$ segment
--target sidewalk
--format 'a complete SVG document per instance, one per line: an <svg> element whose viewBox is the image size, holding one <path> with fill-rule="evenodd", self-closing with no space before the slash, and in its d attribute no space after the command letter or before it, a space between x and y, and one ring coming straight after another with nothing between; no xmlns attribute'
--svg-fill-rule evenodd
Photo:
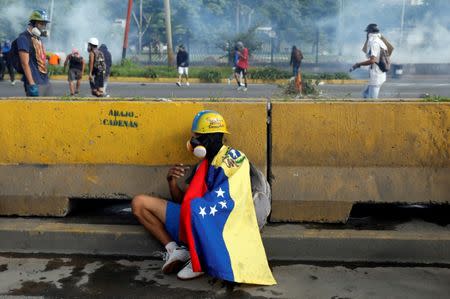
<svg viewBox="0 0 450 299"><path fill-rule="evenodd" d="M327 261L413 263L429 263L450 264L450 226L441 226L419 220L402 223L390 229L375 230L371 229L339 229L339 227L327 225L271 224L263 229L262 236L269 259L277 261ZM160 244L147 233L141 225L125 224L92 224L69 222L65 219L37 218L15 218L1 217L0 222L0 252L74 254L90 254L149 257L162 250Z"/></svg>

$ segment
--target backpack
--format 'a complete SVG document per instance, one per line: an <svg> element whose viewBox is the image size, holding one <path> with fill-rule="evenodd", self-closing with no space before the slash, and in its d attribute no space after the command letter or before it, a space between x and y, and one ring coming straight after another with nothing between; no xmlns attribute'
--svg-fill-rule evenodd
<svg viewBox="0 0 450 299"><path fill-rule="evenodd" d="M382 72L387 72L390 70L391 66L391 62L390 57L387 50L384 49L380 47L380 56L379 61L377 64Z"/></svg>
<svg viewBox="0 0 450 299"><path fill-rule="evenodd" d="M19 55L18 47L17 43L17 39L16 39L11 43L11 48L7 55L8 55L7 58L16 71L16 72L20 74L24 74L24 70L23 70ZM31 47L30 52L30 56L35 54L34 53L34 47ZM31 36L29 36L30 42L31 44Z"/></svg>
<svg viewBox="0 0 450 299"><path fill-rule="evenodd" d="M99 50L95 50L94 53L94 66L93 66L97 71L102 72L106 71L106 67L105 58L103 52Z"/></svg>

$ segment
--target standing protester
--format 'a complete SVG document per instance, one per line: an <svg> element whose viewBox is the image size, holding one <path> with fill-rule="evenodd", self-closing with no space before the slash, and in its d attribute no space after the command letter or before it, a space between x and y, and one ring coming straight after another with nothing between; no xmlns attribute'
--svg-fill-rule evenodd
<svg viewBox="0 0 450 299"><path fill-rule="evenodd" d="M228 80L228 85L232 84L231 83L231 81L234 76L236 67L239 57L238 50L236 46L231 53L231 54L233 57L233 63L232 72L229 77ZM242 72L239 79L241 80L242 78Z"/></svg>
<svg viewBox="0 0 450 299"><path fill-rule="evenodd" d="M184 75L186 79L186 86L190 85L188 81L189 80L188 76L189 58L189 54L186 50L183 45L180 45L177 54L177 68L179 76L179 79L176 85L181 87L182 85L182 76Z"/></svg>
<svg viewBox="0 0 450 299"><path fill-rule="evenodd" d="M368 85L363 92L363 98L378 98L380 89L382 85L386 80L386 73L381 70L378 64L380 60L381 49L388 51L388 47L383 40L378 27L377 24L369 24L365 30L367 33L366 43L364 46L363 50L366 54L367 60L357 63L353 65L351 70L357 69L362 66L369 66L369 80ZM390 52L394 49L391 46L392 50Z"/></svg>
<svg viewBox="0 0 450 299"><path fill-rule="evenodd" d="M83 57L79 53L78 49L72 49L72 51L69 55L68 54L64 63L64 73L66 70L67 64L69 65L68 76L70 95L72 96L79 93L81 82L85 67L85 63ZM74 88L73 81L76 81L76 88Z"/></svg>
<svg viewBox="0 0 450 299"><path fill-rule="evenodd" d="M111 72L112 60L112 56L107 47L105 44L102 44L99 48L99 50L103 53L105 60L106 68L105 72L104 85L104 92L107 97L109 97L109 95L107 93L107 87L109 79Z"/></svg>
<svg viewBox="0 0 450 299"><path fill-rule="evenodd" d="M10 41L5 41L0 51L0 56L2 61L0 63L2 66L0 74L0 80L3 80L5 72L7 68L10 78L11 85L15 85L15 72L10 58L9 57L9 53L11 49L11 45Z"/></svg>
<svg viewBox="0 0 450 299"><path fill-rule="evenodd" d="M97 38L93 37L88 40L89 64L89 79L91 90L92 95L99 97L104 97L104 79L105 75L106 67L105 59L103 54L98 48L99 42Z"/></svg>
<svg viewBox="0 0 450 299"><path fill-rule="evenodd" d="M172 200L170 201L146 195L139 195L133 198L132 205L133 213L144 227L159 241L165 246L167 252L162 271L166 274L178 272L177 277L183 280L193 279L207 273L214 277L232 282L267 285L276 284L269 267L259 231L252 195L250 176L250 163L244 153L223 144L223 135L228 133L224 118L218 112L205 110L198 113L194 118L191 130L191 137L187 143L188 149L194 156L201 160L188 180L189 187L184 192L179 186L177 180L185 176L186 168L179 164L168 171L167 179Z"/></svg>
<svg viewBox="0 0 450 299"><path fill-rule="evenodd" d="M239 42L236 43L238 59L235 70L235 78L238 86L237 90L240 91L247 91L247 79L246 74L247 76L248 62L248 49L244 47L243 43L239 41ZM241 80L241 76L242 76L244 80L244 84L242 84Z"/></svg>
<svg viewBox="0 0 450 299"><path fill-rule="evenodd" d="M8 56L12 59L15 59L14 43L16 43L19 61L18 66L14 65L15 69L19 68L23 74L22 80L24 83L25 95L33 97L41 95L46 96L51 95L51 86L49 80L46 62L46 55L44 46L41 38L47 36L46 26L50 22L47 14L45 10L34 10L30 16L27 30L20 34L18 38L13 43L10 55Z"/></svg>
<svg viewBox="0 0 450 299"><path fill-rule="evenodd" d="M294 45L292 48L290 63L293 69L293 75L295 82L295 86L298 93L301 94L302 92L302 78L300 68L303 57L303 55L300 49L299 49Z"/></svg>

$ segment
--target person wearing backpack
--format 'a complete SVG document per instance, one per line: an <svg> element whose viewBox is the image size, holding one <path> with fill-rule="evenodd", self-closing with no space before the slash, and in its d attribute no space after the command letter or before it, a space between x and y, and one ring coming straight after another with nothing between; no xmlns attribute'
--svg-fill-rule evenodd
<svg viewBox="0 0 450 299"><path fill-rule="evenodd" d="M51 95L51 87L47 69L45 48L41 38L47 36L46 26L50 22L47 14L45 10L34 10L30 16L27 30L20 34L18 38L13 41L9 56L14 67L19 73L23 74L22 80L24 83L24 87L26 95L32 97L38 96L40 95L47 96Z"/></svg>
<svg viewBox="0 0 450 299"><path fill-rule="evenodd" d="M89 79L92 95L99 97L104 97L104 80L105 76L106 68L105 58L103 54L98 48L99 42L97 38L94 37L89 39L88 43L89 61Z"/></svg>
<svg viewBox="0 0 450 299"><path fill-rule="evenodd" d="M100 48L99 46L99 52L100 50L103 54L105 59L105 63L106 67L104 81L104 93L108 98L109 96L107 93L107 87L109 79L111 72L112 60L112 56L110 52L105 44L101 44Z"/></svg>
<svg viewBox="0 0 450 299"><path fill-rule="evenodd" d="M68 78L70 94L72 96L79 93L81 82L85 67L85 63L83 57L79 53L78 49L73 49L71 53L67 55L66 59L64 63L64 73L66 70L67 64L69 65ZM76 81L76 88L74 88L73 81Z"/></svg>
<svg viewBox="0 0 450 299"><path fill-rule="evenodd" d="M9 53L11 49L11 42L7 40L7 41L4 42L3 46L0 51L3 55L3 58L1 54L0 56L2 58L0 64L3 62L3 67L0 73L0 81L4 79L4 74L7 70L9 74L10 78L11 85L15 85L15 75L14 68L9 58Z"/></svg>
<svg viewBox="0 0 450 299"><path fill-rule="evenodd" d="M379 28L378 28L377 24L369 24L366 28L367 35L366 46L364 47L366 55L368 59L364 61L357 63L353 65L351 71L362 66L369 66L369 79L368 84L363 93L363 98L378 98L379 92L382 85L386 80L386 65L383 66L383 69L380 68L381 64L380 63L381 57L386 58L386 56L389 56L388 47L382 39Z"/></svg>

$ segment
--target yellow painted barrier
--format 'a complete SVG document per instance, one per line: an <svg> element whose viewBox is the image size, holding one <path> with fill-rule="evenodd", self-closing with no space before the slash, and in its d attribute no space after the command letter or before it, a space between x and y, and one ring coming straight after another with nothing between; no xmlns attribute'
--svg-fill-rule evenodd
<svg viewBox="0 0 450 299"><path fill-rule="evenodd" d="M222 113L228 124L231 135L226 136L227 141L247 154L256 165L265 165L266 153L266 114L265 103L238 103L184 102L118 101L80 101L26 100L9 100L0 102L0 144L0 164L117 164L140 165L165 165L177 162L196 163L193 157L186 149L186 142L190 137L190 126L196 113L205 109L212 109Z"/></svg>
<svg viewBox="0 0 450 299"><path fill-rule="evenodd" d="M403 103L373 102L368 103L360 102L355 103L343 102L315 103L303 102L299 103L273 103L272 118L272 171L275 178L273 182L273 202L272 221L312 221L337 222L346 220L354 202L376 202L441 203L450 202L450 103L441 103L407 102Z"/></svg>

